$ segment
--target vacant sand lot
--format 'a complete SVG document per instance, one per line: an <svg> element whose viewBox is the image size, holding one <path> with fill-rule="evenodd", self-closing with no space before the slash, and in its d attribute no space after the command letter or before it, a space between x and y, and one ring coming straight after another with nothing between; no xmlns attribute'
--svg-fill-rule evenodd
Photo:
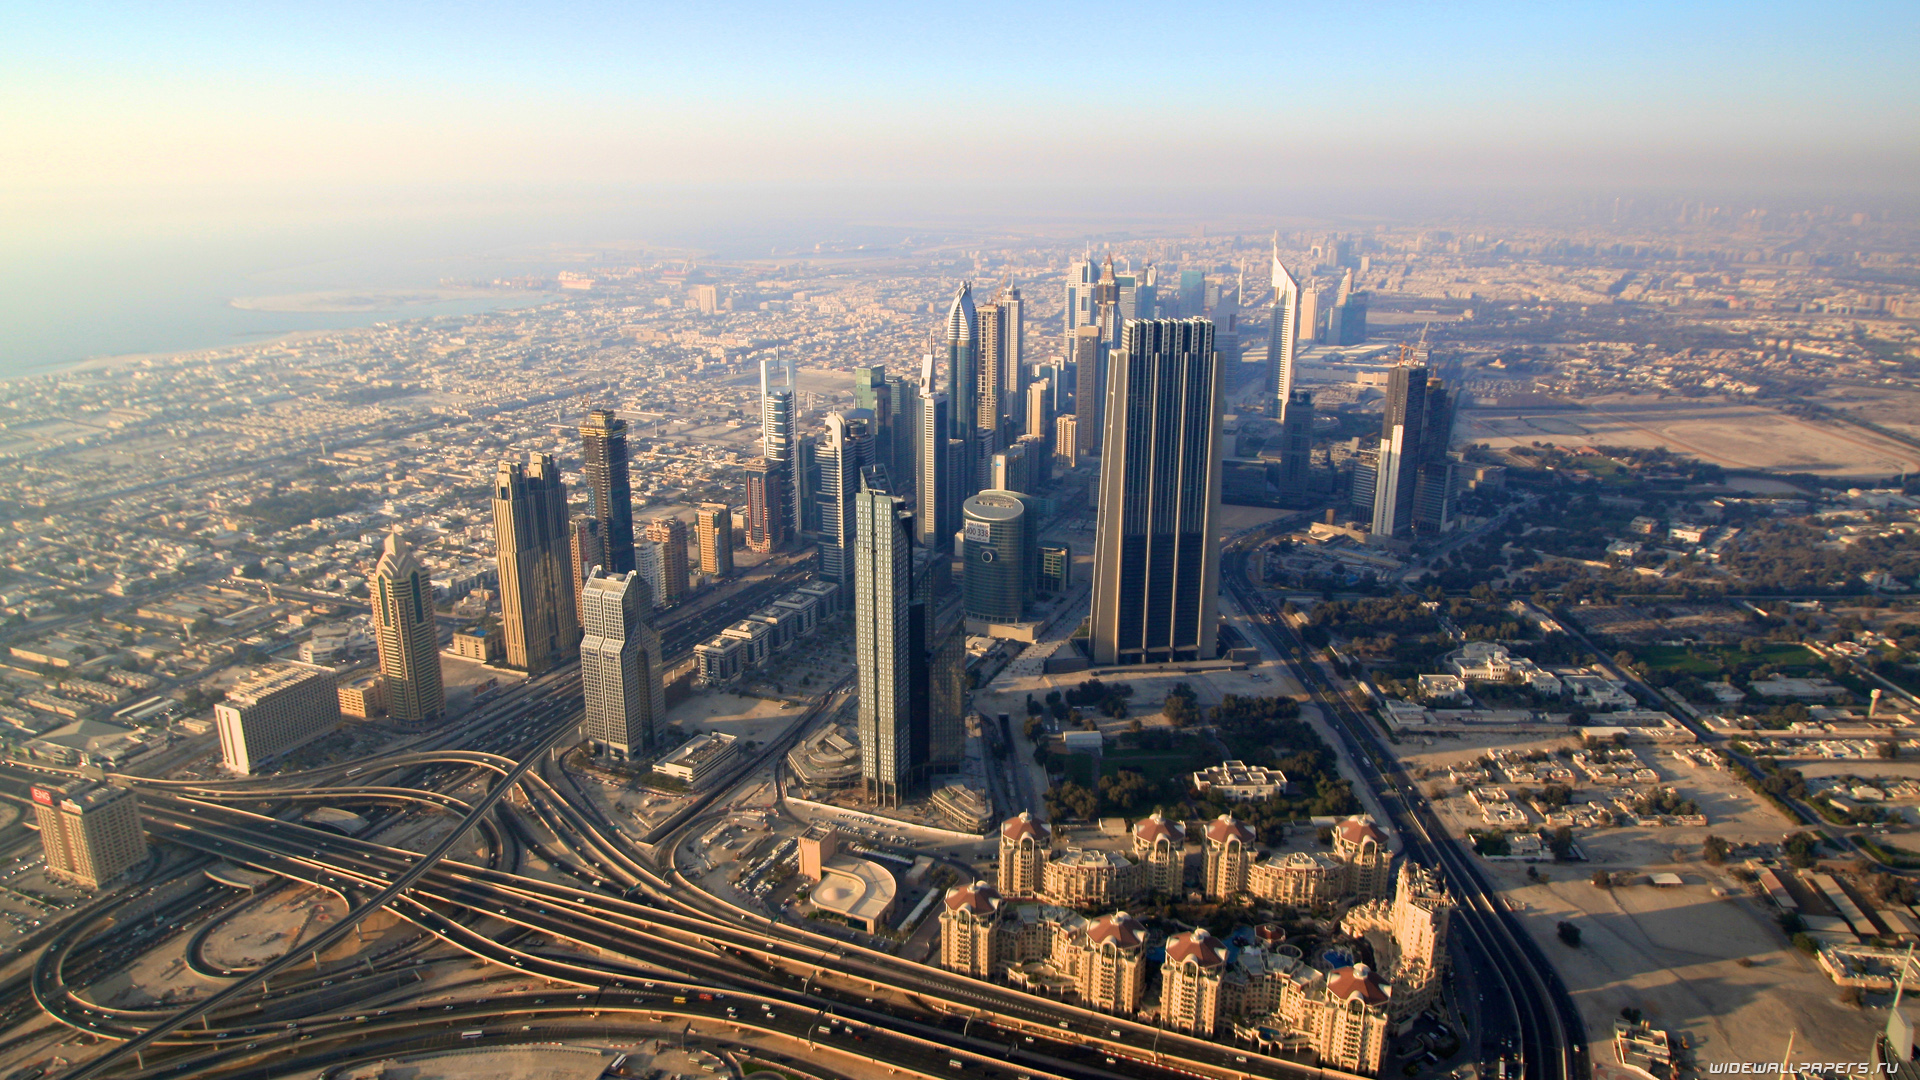
<svg viewBox="0 0 1920 1080"><path fill-rule="evenodd" d="M1507 409L1462 410L1463 439L1499 447L1546 442L1569 447L1587 446L1664 447L1730 468L1770 470L1840 476L1877 476L1920 469L1920 452L1857 428L1815 424L1760 406L1720 400L1613 395L1582 401L1582 409L1533 412Z"/></svg>

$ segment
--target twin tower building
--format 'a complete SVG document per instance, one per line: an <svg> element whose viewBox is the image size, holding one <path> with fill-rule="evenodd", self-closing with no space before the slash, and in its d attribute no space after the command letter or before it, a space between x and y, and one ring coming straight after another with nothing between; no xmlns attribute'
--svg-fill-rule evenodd
<svg viewBox="0 0 1920 1080"><path fill-rule="evenodd" d="M580 428L589 507L585 517L569 519L566 490L555 459L535 452L524 461L504 461L497 470L492 495L506 665L537 675L579 658L586 713L585 734L617 758L646 754L653 746L655 727L665 716L660 646L652 615L656 590L685 589L687 573L684 527L647 547L656 562L651 579L637 563L629 472L626 422L607 410L593 410Z"/></svg>

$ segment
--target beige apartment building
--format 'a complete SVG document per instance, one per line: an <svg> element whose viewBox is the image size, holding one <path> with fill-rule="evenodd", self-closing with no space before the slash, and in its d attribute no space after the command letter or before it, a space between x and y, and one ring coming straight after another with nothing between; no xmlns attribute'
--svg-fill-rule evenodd
<svg viewBox="0 0 1920 1080"><path fill-rule="evenodd" d="M302 664L289 664L262 670L228 690L227 700L215 705L215 718L220 737L224 769L239 774L250 774L265 763L336 729L342 720L335 674L328 668Z"/></svg>
<svg viewBox="0 0 1920 1080"><path fill-rule="evenodd" d="M998 890L1004 898L1027 898L1039 896L1043 883L1042 870L1050 850L1051 836L1047 826L1036 821L1030 812L1024 812L1004 822L1000 828Z"/></svg>
<svg viewBox="0 0 1920 1080"><path fill-rule="evenodd" d="M147 857L147 844L140 820L137 798L131 790L99 782L79 782L62 786L34 785L31 790L48 875L92 890L128 871Z"/></svg>

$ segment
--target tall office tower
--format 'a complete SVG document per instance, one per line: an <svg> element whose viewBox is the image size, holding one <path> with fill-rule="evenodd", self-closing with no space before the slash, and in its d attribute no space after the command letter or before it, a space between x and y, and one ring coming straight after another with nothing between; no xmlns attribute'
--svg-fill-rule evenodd
<svg viewBox="0 0 1920 1080"><path fill-rule="evenodd" d="M597 409L590 412L579 430L583 442L584 478L589 497L589 513L598 521L605 566L611 571L624 573L633 569L633 528L626 421L618 418L611 410Z"/></svg>
<svg viewBox="0 0 1920 1080"><path fill-rule="evenodd" d="M882 395L886 394L886 370L884 365L864 365L853 368L854 408L874 410L877 415L879 407L878 403Z"/></svg>
<svg viewBox="0 0 1920 1080"><path fill-rule="evenodd" d="M876 462L887 465L890 493L913 505L917 488L918 408L918 389L909 379L890 376L885 383L890 396L891 434L890 442L876 444Z"/></svg>
<svg viewBox="0 0 1920 1080"><path fill-rule="evenodd" d="M1067 275L1063 332L1070 338L1078 327L1094 323L1096 318L1095 303L1095 289L1099 276L1099 267L1089 252L1081 259L1072 262Z"/></svg>
<svg viewBox="0 0 1920 1080"><path fill-rule="evenodd" d="M646 539L660 546L660 589L652 598L656 606L667 607L679 602L688 590L689 572L687 530L684 522L675 517L661 517L648 522L645 532Z"/></svg>
<svg viewBox="0 0 1920 1080"><path fill-rule="evenodd" d="M790 535L805 532L801 505L804 501L804 478L796 450L795 411L791 361L786 364L787 385L783 388L771 384L768 360L762 359L760 373L762 408L762 455L766 461L786 466L787 482L779 491L782 500L777 506L787 523L785 532Z"/></svg>
<svg viewBox="0 0 1920 1080"><path fill-rule="evenodd" d="M1364 446L1359 445L1360 439L1356 438L1352 461L1350 500L1356 518L1371 522L1379 478L1379 444L1377 438Z"/></svg>
<svg viewBox="0 0 1920 1080"><path fill-rule="evenodd" d="M1268 415L1285 421L1287 408L1292 396L1295 373L1294 364L1300 305L1300 290L1298 284L1285 268L1278 255L1276 234L1271 264L1274 295L1270 316L1267 373Z"/></svg>
<svg viewBox="0 0 1920 1080"><path fill-rule="evenodd" d="M717 577L730 576L734 570L732 511L728 504L704 503L696 511L696 530L701 573Z"/></svg>
<svg viewBox="0 0 1920 1080"><path fill-rule="evenodd" d="M1314 421L1312 394L1302 391L1293 391L1281 423L1281 457L1279 465L1278 488L1284 505L1301 506L1313 495L1312 452Z"/></svg>
<svg viewBox="0 0 1920 1080"><path fill-rule="evenodd" d="M832 413L827 418L828 436L818 451L820 483L816 496L820 520L819 557L820 575L846 588L852 581L853 570L848 553L853 549L856 525L852 501L861 484L862 471L873 465L872 413L857 408L847 413Z"/></svg>
<svg viewBox="0 0 1920 1080"><path fill-rule="evenodd" d="M1030 588L1026 541L1025 503L1008 491L993 490L980 492L966 500L963 506L963 593L966 615L970 618L992 623L1014 624L1021 619Z"/></svg>
<svg viewBox="0 0 1920 1080"><path fill-rule="evenodd" d="M793 507L792 528L796 536L817 537L822 527L819 511L820 505L815 495L819 490L821 481L819 456L820 444L813 434L802 434L795 437L791 465L792 495L791 502Z"/></svg>
<svg viewBox="0 0 1920 1080"><path fill-rule="evenodd" d="M971 449L981 422L978 411L981 380L979 357L980 338L978 317L969 282L962 285L951 304L946 325L946 354L952 414L952 435L967 441ZM970 475L977 466L970 456L961 466L961 476Z"/></svg>
<svg viewBox="0 0 1920 1080"><path fill-rule="evenodd" d="M1138 319L1153 319L1156 310L1155 286L1152 282L1152 267L1148 267L1145 271L1115 274L1115 299L1118 311L1117 318L1122 326L1126 321Z"/></svg>
<svg viewBox="0 0 1920 1080"><path fill-rule="evenodd" d="M1345 313L1345 307L1350 297L1352 288L1352 274L1349 270L1342 277L1335 287L1332 302L1329 307L1323 341L1328 345L1335 346L1341 344L1342 336L1341 321Z"/></svg>
<svg viewBox="0 0 1920 1080"><path fill-rule="evenodd" d="M1039 435L1050 438L1052 431L1052 381L1047 378L1038 378L1028 384L1023 395L1023 420L1020 427L1021 435Z"/></svg>
<svg viewBox="0 0 1920 1080"><path fill-rule="evenodd" d="M1240 339L1238 325L1238 312L1228 311L1226 315L1226 327L1216 338L1216 347L1228 372L1238 372L1241 361Z"/></svg>
<svg viewBox="0 0 1920 1080"><path fill-rule="evenodd" d="M791 523L783 508L788 504L789 476L786 464L762 458L751 459L746 463L748 504L746 545L750 550L763 553L785 548Z"/></svg>
<svg viewBox="0 0 1920 1080"><path fill-rule="evenodd" d="M786 365L787 386L782 387L773 385L770 378L770 360L762 359L760 366L760 386L762 402L761 423L763 454L769 461L785 461L789 459L794 433L794 399L792 387L792 366L790 360Z"/></svg>
<svg viewBox="0 0 1920 1080"><path fill-rule="evenodd" d="M1085 326L1076 330L1070 340L1070 360L1076 367L1075 409L1077 438L1076 457L1098 455L1103 427L1108 354L1098 326Z"/></svg>
<svg viewBox="0 0 1920 1080"><path fill-rule="evenodd" d="M605 556L601 543L600 524L596 519L583 515L576 515L569 521L570 569L574 593L576 622L582 621L581 596L584 580L593 567L605 565Z"/></svg>
<svg viewBox="0 0 1920 1080"><path fill-rule="evenodd" d="M927 365L928 381L923 384L919 400L919 421L916 428L919 444L916 456L916 501L917 537L921 546L934 551L950 551L955 522L956 505L951 495L956 485L952 475L953 463L949 460L950 402L947 394L934 392L932 378L932 360L929 356Z"/></svg>
<svg viewBox="0 0 1920 1080"><path fill-rule="evenodd" d="M978 346L974 387L974 413L976 429L972 437L978 447L978 455L982 460L1003 445L1001 440L1008 418L1010 385L1004 380L1008 328L1006 322L1007 312L996 299L977 309L976 318Z"/></svg>
<svg viewBox="0 0 1920 1080"><path fill-rule="evenodd" d="M1054 454L1059 464L1066 469L1074 469L1079 465L1080 441L1078 434L1078 419L1074 414L1068 413L1057 418L1055 424Z"/></svg>
<svg viewBox="0 0 1920 1080"><path fill-rule="evenodd" d="M1313 281L1309 280L1300 287L1300 299L1296 340L1311 346L1320 340L1320 290Z"/></svg>
<svg viewBox="0 0 1920 1080"><path fill-rule="evenodd" d="M497 470L494 488L494 522L506 665L537 674L576 658L576 614L568 564L570 555L566 494L557 463L550 455L532 452L525 463L506 460Z"/></svg>
<svg viewBox="0 0 1920 1080"><path fill-rule="evenodd" d="M868 488L853 493L850 508L856 526L852 547L856 664L859 694L857 722L863 790L867 801L884 806L896 806L912 784L912 761L910 733L913 664L911 627L912 583L912 545L908 520L899 501L883 490Z"/></svg>
<svg viewBox="0 0 1920 1080"><path fill-rule="evenodd" d="M1383 537L1404 536L1412 531L1418 471L1422 453L1422 436L1426 410L1425 394L1428 372L1423 365L1401 364L1390 370L1378 456L1376 491L1373 502L1372 533Z"/></svg>
<svg viewBox="0 0 1920 1080"><path fill-rule="evenodd" d="M652 621L652 606L646 582L633 572L609 574L596 566L584 586L584 634L581 645L581 685L584 698L586 735L622 759L646 754L654 744L656 726L664 719L665 707L659 639Z"/></svg>
<svg viewBox="0 0 1920 1080"><path fill-rule="evenodd" d="M1451 522L1457 495L1453 482L1454 468L1448 457L1456 407L1455 394L1438 378L1430 378L1426 385L1425 414L1422 424L1422 442L1416 482L1414 525L1420 534L1437 534L1446 530Z"/></svg>
<svg viewBox="0 0 1920 1080"><path fill-rule="evenodd" d="M1368 313L1370 293L1363 290L1352 292L1345 303L1340 306L1340 329L1339 344L1344 345L1362 344L1368 337Z"/></svg>
<svg viewBox="0 0 1920 1080"><path fill-rule="evenodd" d="M1052 459L1051 438L1047 435L1035 433L1021 436L1013 449L1020 450L1025 454L1029 487L1023 490L1034 491L1040 490L1050 484L1052 477Z"/></svg>
<svg viewBox="0 0 1920 1080"><path fill-rule="evenodd" d="M1221 364L1213 346L1213 323L1203 319L1134 321L1126 325L1121 351L1114 355L1108 376L1110 398L1097 520L1091 642L1094 662L1101 665L1213 659L1217 637L1218 548L1215 527L1221 492L1219 443L1223 392Z"/></svg>
<svg viewBox="0 0 1920 1080"><path fill-rule="evenodd" d="M663 553L665 545L643 537L635 546L636 564L635 576L646 584L645 595L652 606L658 607L666 585Z"/></svg>
<svg viewBox="0 0 1920 1080"><path fill-rule="evenodd" d="M64 785L32 784L30 792L45 858L43 867L48 876L94 890L140 864L147 856L147 840L141 825L137 798L132 790L97 781L76 781Z"/></svg>
<svg viewBox="0 0 1920 1080"><path fill-rule="evenodd" d="M1205 273L1201 270L1182 270L1180 274L1178 299L1181 317L1200 317L1205 315L1206 302L1205 298L1206 284Z"/></svg>
<svg viewBox="0 0 1920 1080"><path fill-rule="evenodd" d="M913 763L916 779L959 769L965 758L966 742L965 719L970 676L967 671L966 633L963 598L950 582L951 559L943 552L916 552L911 618L913 722L909 725L913 740Z"/></svg>
<svg viewBox="0 0 1920 1080"><path fill-rule="evenodd" d="M991 302L977 311L980 344L979 363L982 407L977 421L984 432L990 425L1001 434L997 447L1004 447L1018 431L1022 416L1017 398L1024 370L1024 302L1018 288L1009 282L996 291ZM990 395L994 410L985 408Z"/></svg>
<svg viewBox="0 0 1920 1080"><path fill-rule="evenodd" d="M432 724L445 717L445 699L431 582L406 543L397 532L389 534L371 582L372 621L380 671L385 680L388 714L393 720L407 724Z"/></svg>
<svg viewBox="0 0 1920 1080"><path fill-rule="evenodd" d="M1102 343L1110 349L1118 346L1122 327L1119 305L1119 285L1111 254L1109 254L1102 268L1101 275L1094 287L1095 325L1099 327Z"/></svg>
<svg viewBox="0 0 1920 1080"><path fill-rule="evenodd" d="M983 490L1029 491L1033 489L1031 464L1028 460L1025 446L1016 445L993 456L989 473L989 488Z"/></svg>

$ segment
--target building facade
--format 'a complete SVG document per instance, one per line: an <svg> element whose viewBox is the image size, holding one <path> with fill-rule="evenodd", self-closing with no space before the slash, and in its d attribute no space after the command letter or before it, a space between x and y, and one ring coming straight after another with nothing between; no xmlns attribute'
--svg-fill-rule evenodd
<svg viewBox="0 0 1920 1080"><path fill-rule="evenodd" d="M493 494L496 559L500 588L506 665L537 675L574 659L577 654L577 613L569 563L571 554L565 489L557 462L548 454L530 453L526 462L504 461L497 470Z"/></svg>
<svg viewBox="0 0 1920 1080"><path fill-rule="evenodd" d="M248 775L262 765L339 727L341 716L336 678L331 669L311 665L291 664L263 670L235 685L214 709L225 770Z"/></svg>
<svg viewBox="0 0 1920 1080"><path fill-rule="evenodd" d="M138 865L147 857L146 837L141 825L137 798L132 790L100 782L81 781L65 785L32 785L31 792L48 876L89 889L96 889Z"/></svg>
<svg viewBox="0 0 1920 1080"><path fill-rule="evenodd" d="M633 570L634 533L627 439L628 425L610 409L594 409L579 428L583 446L583 476L589 499L588 515L597 521L602 544L602 564L611 573L625 573Z"/></svg>
<svg viewBox="0 0 1920 1080"><path fill-rule="evenodd" d="M656 607L670 607L683 599L689 587L688 540L685 522L673 517L660 517L647 522L645 538L658 546L660 561L658 592L651 598Z"/></svg>
<svg viewBox="0 0 1920 1080"><path fill-rule="evenodd" d="M1016 623L1022 618L1029 587L1025 503L1009 491L989 490L970 496L963 505L962 520L963 595L967 617L991 623Z"/></svg>
<svg viewBox="0 0 1920 1080"><path fill-rule="evenodd" d="M1214 529L1221 493L1219 441L1222 393L1220 362L1213 348L1213 325L1205 319L1132 321L1126 324L1123 348L1115 355L1108 377L1109 407L1097 522L1091 641L1094 663L1106 665L1213 659L1217 638L1218 547Z"/></svg>
<svg viewBox="0 0 1920 1080"><path fill-rule="evenodd" d="M913 658L910 618L912 602L912 547L900 501L881 489L856 492L849 508L855 525L851 564L854 592L855 646L859 695L857 719L864 794L869 801L885 806L897 805L912 784L911 694Z"/></svg>
<svg viewBox="0 0 1920 1080"><path fill-rule="evenodd" d="M700 573L716 577L729 577L733 572L733 524L732 509L725 504L704 503L696 511L696 531L700 562Z"/></svg>
<svg viewBox="0 0 1920 1080"><path fill-rule="evenodd" d="M409 546L397 533L390 533L370 584L373 628L388 715L397 722L412 725L429 725L444 720L446 709L437 624L430 582Z"/></svg>
<svg viewBox="0 0 1920 1080"><path fill-rule="evenodd" d="M624 758L645 756L654 746L656 726L664 721L665 706L659 639L654 627L646 583L634 572L610 574L596 567L584 584L584 633L580 648L580 670L585 709L584 729L587 737L602 744L614 757Z"/></svg>

